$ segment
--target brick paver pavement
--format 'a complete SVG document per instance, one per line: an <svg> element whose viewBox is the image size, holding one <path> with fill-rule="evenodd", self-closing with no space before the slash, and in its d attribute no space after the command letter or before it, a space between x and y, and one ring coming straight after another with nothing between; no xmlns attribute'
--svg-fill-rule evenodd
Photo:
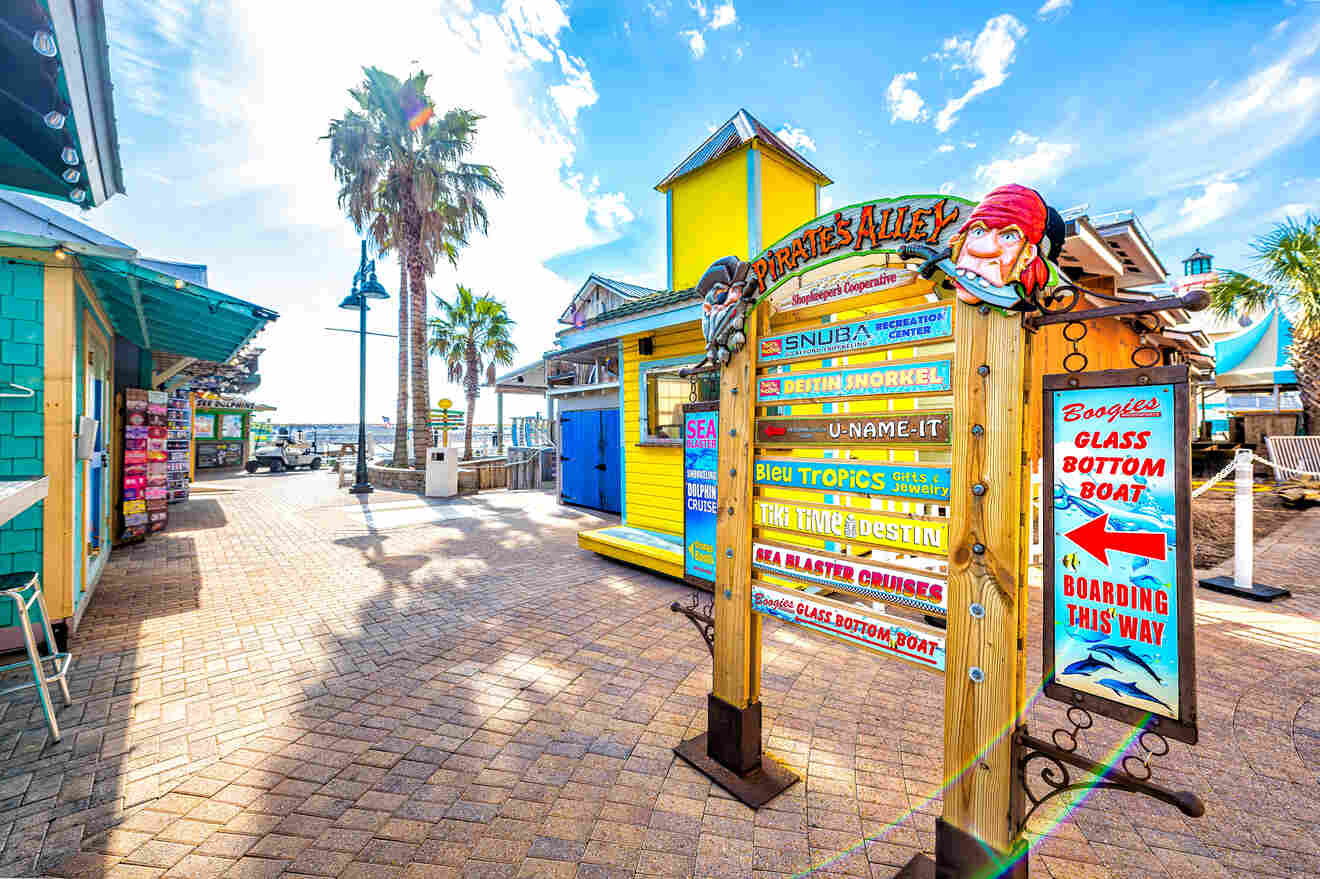
<svg viewBox="0 0 1320 879"><path fill-rule="evenodd" d="M807 777L757 813L742 807L670 754L674 743L703 729L710 660L695 630L667 609L688 587L579 551L573 535L600 520L536 494L491 494L468 503L464 517L409 526L409 496L376 493L371 528L322 472L228 479L234 493L200 495L173 511L170 532L115 553L75 642L74 705L61 713L65 739L53 745L27 693L0 702L0 875L115 877L309 876L370 877L774 877L814 869L818 875L890 877L915 851L931 851L941 778L942 679L766 623L763 688L767 748ZM1201 794L1208 814L1194 821L1153 800L1107 791L1034 820L1033 874L1065 877L1320 875L1320 592L1309 573L1320 569L1320 513L1297 522L1291 601L1263 606L1205 592L1197 596L1201 745L1180 746L1156 764L1156 778ZM1083 740L1086 753L1104 754L1120 743L1123 730L1101 719ZM1032 711L1032 730L1043 736L1062 716L1044 701ZM1030 650L1033 680L1039 678L1039 591Z"/></svg>

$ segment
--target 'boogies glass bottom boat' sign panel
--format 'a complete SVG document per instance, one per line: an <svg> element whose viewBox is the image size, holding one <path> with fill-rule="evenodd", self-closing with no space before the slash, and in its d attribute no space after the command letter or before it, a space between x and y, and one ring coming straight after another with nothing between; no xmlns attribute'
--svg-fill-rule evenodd
<svg viewBox="0 0 1320 879"><path fill-rule="evenodd" d="M845 492L935 502L947 502L949 496L950 468L938 466L875 464L848 460L825 460L757 458L754 464L754 480L756 484L780 487Z"/></svg>
<svg viewBox="0 0 1320 879"><path fill-rule="evenodd" d="M864 648L880 654L901 659L930 670L941 671L945 669L946 644L943 635L909 626L896 618L874 615L863 608L813 596L791 589L782 589L754 582L751 591L752 611L835 638L851 645Z"/></svg>
<svg viewBox="0 0 1320 879"><path fill-rule="evenodd" d="M757 500L753 504L754 524L765 528L795 532L845 543L853 543L904 551L911 551L937 557L948 555L948 520L887 514L859 508L835 507Z"/></svg>
<svg viewBox="0 0 1320 879"><path fill-rule="evenodd" d="M943 305L918 310L867 318L859 321L831 324L763 338L758 344L759 364L766 365L802 359L811 359L887 346L927 344L952 337L952 305Z"/></svg>
<svg viewBox="0 0 1320 879"><path fill-rule="evenodd" d="M872 366L761 377L757 382L757 403L774 404L803 400L856 397L921 394L948 392L951 386L951 360L919 361Z"/></svg>
<svg viewBox="0 0 1320 879"><path fill-rule="evenodd" d="M1152 728L1170 737L1195 740L1191 580L1188 409L1185 367L1113 371L1075 376L1045 376L1046 497L1050 497L1045 525L1047 695L1075 705L1083 693L1083 707L1140 726L1150 714L1165 720Z"/></svg>
<svg viewBox="0 0 1320 879"><path fill-rule="evenodd" d="M755 541L753 545L753 566L764 573L782 576L820 586L825 586L943 617L947 612L947 586L943 575L908 569L861 558Z"/></svg>

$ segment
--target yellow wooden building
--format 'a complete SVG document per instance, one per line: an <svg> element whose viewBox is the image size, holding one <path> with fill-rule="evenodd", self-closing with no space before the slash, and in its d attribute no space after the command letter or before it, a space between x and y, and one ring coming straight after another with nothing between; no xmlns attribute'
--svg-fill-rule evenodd
<svg viewBox="0 0 1320 879"><path fill-rule="evenodd" d="M679 370L702 360L701 303L694 286L711 262L730 254L746 259L819 215L820 188L832 182L828 175L783 142L747 112L741 109L656 185L667 201L667 290L651 290L592 274L565 310L556 349L546 354L547 393L558 430L560 500L620 514L621 524L581 532L578 543L586 549L678 577L683 577L683 500L682 404L719 399L715 375L694 380L679 376ZM1080 210L1070 212L1060 267L1077 285L1107 295L1136 299L1153 295L1132 288L1162 283L1166 273L1138 220L1129 212L1091 218ZM1163 362L1186 362L1184 352L1162 333L1187 317L1175 314L1145 317L1145 322L1096 321L1080 346L1093 370L1130 366L1131 352L1146 343L1158 348ZM1049 327L1033 347L1033 372L1062 372L1062 358L1073 349L1058 327ZM880 302L885 310L936 298L925 286L915 300ZM803 320L818 319L827 309L806 309ZM813 412L797 405L794 415Z"/></svg>

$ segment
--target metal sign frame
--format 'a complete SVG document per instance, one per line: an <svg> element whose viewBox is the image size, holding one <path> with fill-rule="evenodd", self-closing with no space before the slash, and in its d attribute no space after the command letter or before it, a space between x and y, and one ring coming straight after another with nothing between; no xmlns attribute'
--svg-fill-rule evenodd
<svg viewBox="0 0 1320 879"><path fill-rule="evenodd" d="M1144 727L1189 745L1198 743L1196 696L1195 640L1195 597L1192 573L1190 457L1190 401L1187 366L1164 366L1070 374L1048 374L1043 377L1042 396L1042 564L1044 577L1043 650L1044 696L1138 727ZM1055 582L1054 507L1055 469L1053 411L1056 392L1130 387L1137 391L1159 385L1172 386L1174 431L1173 451L1176 533L1175 559L1179 686L1178 717L1173 719L1068 686L1055 680Z"/></svg>

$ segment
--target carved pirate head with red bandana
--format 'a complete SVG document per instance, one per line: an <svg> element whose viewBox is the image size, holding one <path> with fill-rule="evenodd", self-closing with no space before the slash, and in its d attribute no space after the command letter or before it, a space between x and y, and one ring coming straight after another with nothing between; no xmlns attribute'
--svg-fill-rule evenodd
<svg viewBox="0 0 1320 879"><path fill-rule="evenodd" d="M1063 221L1056 211L1048 208L1040 194L1034 190L1017 184L1007 184L992 190L976 207L951 242L959 298L970 303L1011 298L1030 299L1048 285L1052 274L1047 261L1055 259L1062 245ZM1009 288L989 296L990 288ZM1017 296L1003 297L1015 289Z"/></svg>

